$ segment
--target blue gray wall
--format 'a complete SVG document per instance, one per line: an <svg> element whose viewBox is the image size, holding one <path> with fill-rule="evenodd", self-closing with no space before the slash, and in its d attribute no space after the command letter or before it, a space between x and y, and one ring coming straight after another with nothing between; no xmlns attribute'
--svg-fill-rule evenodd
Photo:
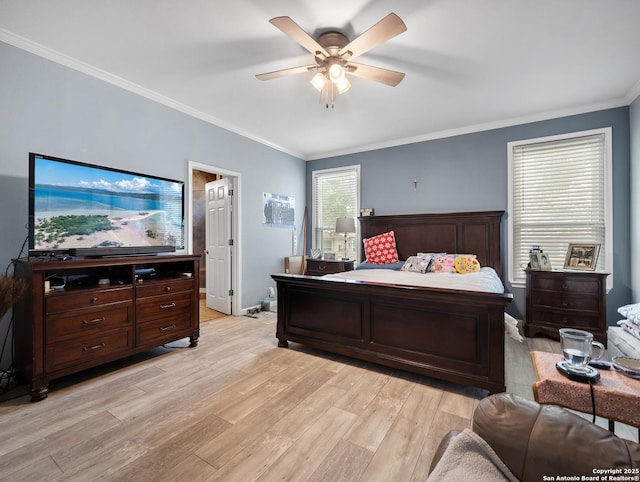
<svg viewBox="0 0 640 482"><path fill-rule="evenodd" d="M640 96L630 105L630 167L631 189L630 197L631 241L631 254L630 263L631 267L636 267L640 266ZM636 269L631 269L632 302L640 303L640 270Z"/></svg>
<svg viewBox="0 0 640 482"><path fill-rule="evenodd" d="M361 207L372 207L378 215L389 214L494 210L507 210L508 200L507 169L507 142L611 126L613 134L614 273L614 285L607 298L608 323L616 322L615 308L630 301L630 202L629 108L623 107L580 115L526 124L350 155L341 156L309 162L307 166L307 205L311 203L311 179L313 170L359 164L361 168ZM516 299L508 311L521 319L525 310L524 289L511 288ZM415 191L413 182L414 178L419 182Z"/></svg>
<svg viewBox="0 0 640 482"><path fill-rule="evenodd" d="M0 152L0 267L4 270L12 257L17 257L27 234L28 202L28 152L35 152L117 168L183 180L188 180L188 160L241 173L242 233L243 281L241 307L257 306L273 283L269 274L283 271L283 257L291 255L291 230L262 227L262 192L269 192L294 196L297 202L296 226L301 226L305 197L305 162L299 159L187 115L105 82L0 42L0 62L2 74L0 82ZM0 324L0 335L4 337L8 321L6 316Z"/></svg>

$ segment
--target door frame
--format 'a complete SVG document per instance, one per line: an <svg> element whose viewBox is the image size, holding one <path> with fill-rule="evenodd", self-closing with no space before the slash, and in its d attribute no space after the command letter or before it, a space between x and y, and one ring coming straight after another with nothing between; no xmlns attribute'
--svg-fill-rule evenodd
<svg viewBox="0 0 640 482"><path fill-rule="evenodd" d="M193 254L193 221L193 170L201 171L213 174L217 174L233 178L234 199L233 204L234 209L231 233L234 243L234 256L232 256L231 269L233 274L231 287L234 293L232 303L232 315L237 316L242 315L241 299L242 291L242 247L242 241L239 233L241 233L241 173L234 171L192 161L188 161L187 191L188 191L185 221L186 239L187 252Z"/></svg>

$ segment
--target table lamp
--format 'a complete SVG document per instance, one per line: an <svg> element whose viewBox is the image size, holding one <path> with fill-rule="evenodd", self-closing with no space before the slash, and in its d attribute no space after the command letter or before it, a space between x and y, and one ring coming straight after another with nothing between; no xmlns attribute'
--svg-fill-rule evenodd
<svg viewBox="0 0 640 482"><path fill-rule="evenodd" d="M335 232L338 233L344 233L345 240L344 241L344 254L343 259L347 260L347 237L348 233L356 233L355 222L354 218L342 217L341 218L337 218Z"/></svg>

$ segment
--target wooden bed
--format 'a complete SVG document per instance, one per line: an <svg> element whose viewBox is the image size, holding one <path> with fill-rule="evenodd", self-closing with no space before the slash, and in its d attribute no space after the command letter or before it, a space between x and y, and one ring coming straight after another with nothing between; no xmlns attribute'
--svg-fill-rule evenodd
<svg viewBox="0 0 640 482"><path fill-rule="evenodd" d="M495 393L505 391L504 362L504 308L513 300L510 293L499 294L376 283L326 279L314 276L280 274L271 276L277 283L278 297L277 335L279 347L287 347L290 341L324 350L461 384L473 386ZM502 279L501 221L504 211L363 217L359 219L362 239L394 230L399 257L402 261L419 252L437 252L475 254L481 265L493 267Z"/></svg>

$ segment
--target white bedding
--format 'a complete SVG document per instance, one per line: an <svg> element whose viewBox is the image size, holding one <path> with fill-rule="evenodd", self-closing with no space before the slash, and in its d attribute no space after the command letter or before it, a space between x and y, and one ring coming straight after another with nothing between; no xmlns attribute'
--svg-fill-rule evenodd
<svg viewBox="0 0 640 482"><path fill-rule="evenodd" d="M479 272L463 274L453 273L422 273L384 269L369 269L350 271L325 275L323 278L334 279L388 283L411 286L429 287L495 293L504 293L504 286L494 269L489 267L483 267Z"/></svg>
<svg viewBox="0 0 640 482"><path fill-rule="evenodd" d="M369 269L350 271L326 275L322 278L351 281L360 281L399 284L397 285L428 287L494 293L504 293L504 286L494 269L489 267L482 267L480 272L463 274L453 273L422 273L384 269ZM524 341L517 327L517 320L505 312L505 331L510 337L519 342Z"/></svg>

